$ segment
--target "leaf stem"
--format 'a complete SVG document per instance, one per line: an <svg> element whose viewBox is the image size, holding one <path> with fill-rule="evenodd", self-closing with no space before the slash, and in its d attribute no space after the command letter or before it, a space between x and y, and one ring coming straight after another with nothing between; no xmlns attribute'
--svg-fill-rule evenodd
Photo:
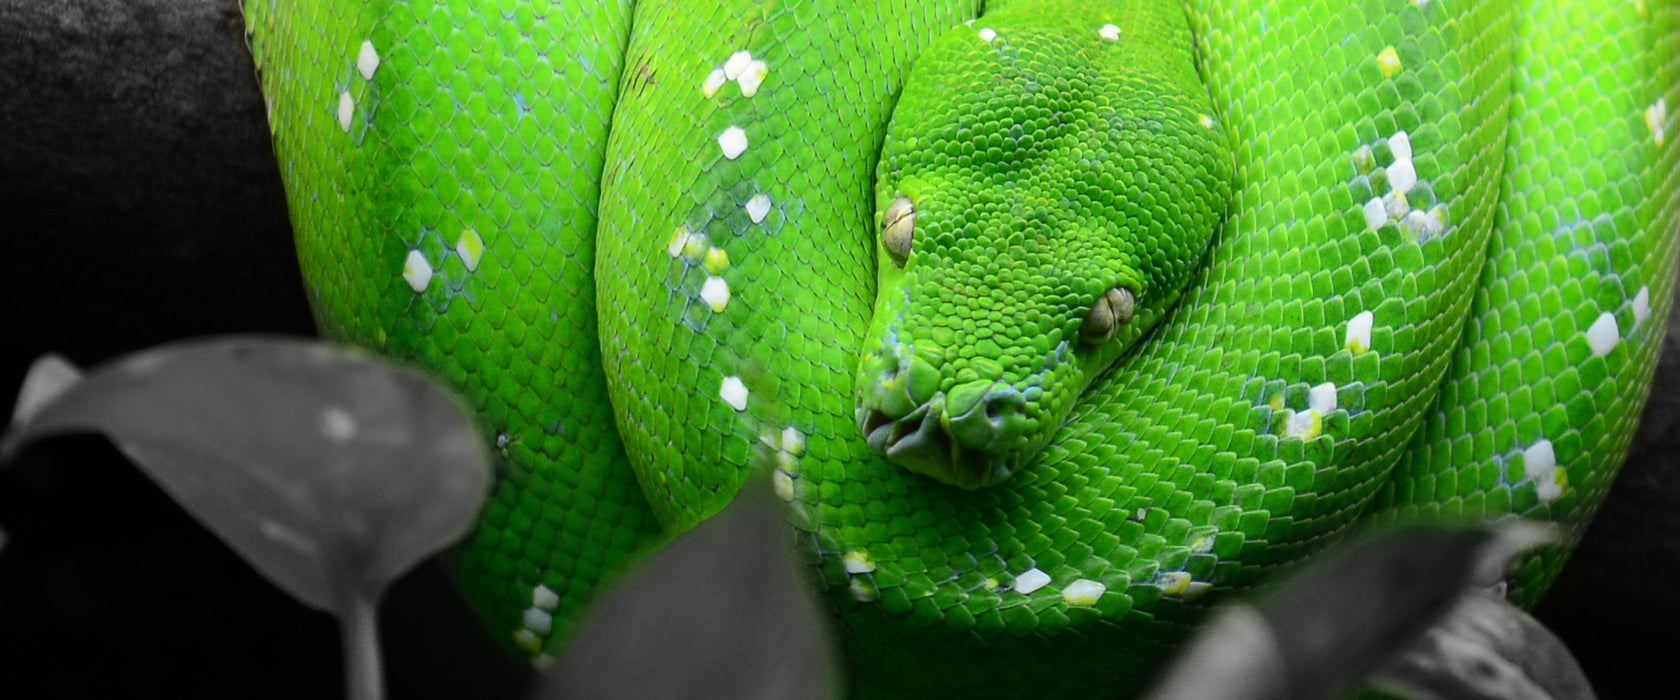
<svg viewBox="0 0 1680 700"><path fill-rule="evenodd" d="M340 620L345 658L346 696L349 700L383 700L382 663L377 624L376 598L358 594L352 594Z"/></svg>

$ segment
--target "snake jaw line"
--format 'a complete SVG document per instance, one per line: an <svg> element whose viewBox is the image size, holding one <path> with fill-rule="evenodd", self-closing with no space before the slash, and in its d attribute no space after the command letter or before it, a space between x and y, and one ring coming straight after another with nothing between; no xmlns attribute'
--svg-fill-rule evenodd
<svg viewBox="0 0 1680 700"><path fill-rule="evenodd" d="M856 410L857 424L872 449L900 466L948 484L967 489L979 489L1002 482L1013 474L1021 460L1016 452L994 448L1014 442L1024 432L1026 400L1021 393L997 380L970 382L936 394L927 400L916 404L895 375L879 382L873 395L866 394Z"/></svg>
<svg viewBox="0 0 1680 700"><path fill-rule="evenodd" d="M972 490L1007 480L1021 460L1019 451L1011 449L1028 430L1027 395L998 378L976 379L941 390L941 370L924 356L897 342L887 342L865 357L860 377L869 377L858 385L855 420L871 449L900 466L943 482Z"/></svg>

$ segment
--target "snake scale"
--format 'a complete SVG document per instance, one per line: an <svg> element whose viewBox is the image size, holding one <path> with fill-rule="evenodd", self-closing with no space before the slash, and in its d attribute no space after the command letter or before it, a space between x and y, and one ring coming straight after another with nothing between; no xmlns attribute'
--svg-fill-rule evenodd
<svg viewBox="0 0 1680 700"><path fill-rule="evenodd" d="M471 401L498 454L498 487L456 558L462 588L495 637L542 669L554 661L580 608L614 567L723 508L755 465L766 465L837 623L856 694L918 697L1109 693L1139 686L1211 604L1319 551L1362 523L1521 517L1560 523L1574 540L1615 475L1646 394L1676 278L1676 127L1666 107L1680 85L1680 10L1657 0L1564 3L1439 0L1168 0L1096 3L872 0L833 9L803 1L245 0L310 300L323 333L426 366ZM1521 560L1510 597L1532 603L1568 554L1560 545Z"/></svg>

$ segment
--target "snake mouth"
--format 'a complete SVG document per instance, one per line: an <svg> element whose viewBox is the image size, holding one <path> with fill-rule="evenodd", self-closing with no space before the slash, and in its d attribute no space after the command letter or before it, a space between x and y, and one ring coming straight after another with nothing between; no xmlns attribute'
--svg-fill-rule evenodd
<svg viewBox="0 0 1680 700"><path fill-rule="evenodd" d="M856 388L856 422L872 450L903 467L947 484L973 490L1008 480L1027 454L1038 419L1031 398L1040 391L1034 387L1020 388L1003 379L1001 369L987 377L949 383L941 366L899 343L888 341L862 358Z"/></svg>
<svg viewBox="0 0 1680 700"><path fill-rule="evenodd" d="M954 419L945 411L945 395L940 394L896 419L878 407L860 405L857 411L858 423L871 448L902 467L952 485L968 489L984 488L1007 479L1014 471L1014 460L1011 456L995 454L954 437L977 418L990 424L985 406L976 406Z"/></svg>

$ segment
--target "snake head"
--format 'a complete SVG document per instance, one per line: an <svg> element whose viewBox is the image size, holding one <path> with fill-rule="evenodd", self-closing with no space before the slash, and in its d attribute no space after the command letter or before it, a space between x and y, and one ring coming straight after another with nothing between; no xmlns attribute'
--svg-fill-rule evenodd
<svg viewBox="0 0 1680 700"><path fill-rule="evenodd" d="M1001 283L995 293L943 295L939 303L920 303L913 293L878 303L876 321L880 324L862 357L856 387L858 424L871 448L897 464L949 484L971 489L989 486L1009 478L1041 450L1092 377L1141 335L1140 311L1130 283L1114 283L1105 288L1056 294L1011 293L1006 290L1034 288L1041 280L1015 268L986 277ZM980 284L957 284L929 269L927 275L947 280L934 285L938 290L980 289ZM1049 332L1023 332L1040 326L1051 327ZM1160 315L1151 309L1142 313L1151 319Z"/></svg>
<svg viewBox="0 0 1680 700"><path fill-rule="evenodd" d="M1166 315L1206 251L1230 195L1230 147L1188 55L1126 42L1152 42L1150 30L1105 36L1091 17L1053 18L1006 10L985 17L986 32L958 26L919 56L889 126L876 171L878 297L855 383L857 423L871 448L908 469L969 489L997 484L1032 462L1093 382Z"/></svg>

